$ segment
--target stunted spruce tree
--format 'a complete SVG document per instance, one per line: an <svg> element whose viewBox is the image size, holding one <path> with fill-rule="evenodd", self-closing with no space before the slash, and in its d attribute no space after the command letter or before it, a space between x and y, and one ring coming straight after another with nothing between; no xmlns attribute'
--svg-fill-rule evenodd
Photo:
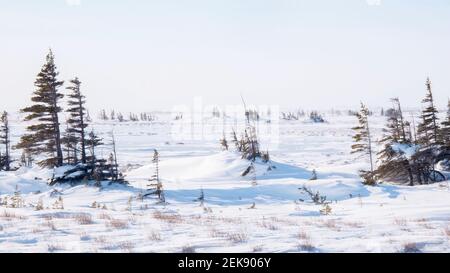
<svg viewBox="0 0 450 273"><path fill-rule="evenodd" d="M59 93L58 89L63 85L63 81L57 79L58 74L57 69L51 49L46 58L46 61L36 79L35 84L36 89L33 94L32 99L33 105L23 109L22 112L27 114L24 121L34 121L33 125L27 126L27 133L21 139L17 147L25 150L33 155L46 155L46 158L37 163L42 167L58 167L63 165L63 154L61 144L60 124L58 115L62 110L59 106L59 100L63 98L63 94Z"/></svg>
<svg viewBox="0 0 450 273"><path fill-rule="evenodd" d="M450 98L448 101L447 112L445 120L442 123L441 129L440 136L441 141L445 149L450 152Z"/></svg>
<svg viewBox="0 0 450 273"><path fill-rule="evenodd" d="M73 136L76 143L75 151L79 150L81 158L80 159L83 164L87 164L86 147L86 131L85 131L88 126L85 119L86 112L85 103L86 103L85 96L83 96L80 89L81 83L78 78L76 78L70 81L71 84L72 85L66 88L72 92L67 95L69 99L67 103L69 107L66 111L70 115L67 121L68 127L67 132ZM75 163L79 163L77 158L75 155Z"/></svg>
<svg viewBox="0 0 450 273"><path fill-rule="evenodd" d="M355 132L353 139L355 143L352 147L352 154L360 154L364 156L368 156L369 158L371 168L370 171L361 170L361 176L364 180L365 184L372 185L376 184L374 177L373 152L372 147L371 133L368 118L370 114L369 109L361 102L361 109L356 115L359 125L353 128L352 128Z"/></svg>
<svg viewBox="0 0 450 273"><path fill-rule="evenodd" d="M417 141L419 145L419 149L417 155L417 161L418 165L417 168L420 174L418 178L420 184L429 182L429 174L430 170L434 172L435 170L435 165L438 160L438 156L442 148L442 144L440 134L441 131L439 126L438 111L435 105L432 90L432 83L428 77L426 84L427 91L426 96L422 102L424 105L421 115L421 122L418 126L418 137Z"/></svg>
<svg viewBox="0 0 450 273"><path fill-rule="evenodd" d="M438 117L438 111L435 106L432 90L432 83L428 77L426 84L427 90L426 98L421 102L425 104L425 108L423 110L421 115L422 121L418 126L418 142L421 146L423 150L429 149L433 149L440 145L439 130L440 132Z"/></svg>
<svg viewBox="0 0 450 273"><path fill-rule="evenodd" d="M98 137L98 136L93 129L92 129L90 133L89 132L88 137L86 141L86 145L90 153L90 155L91 156L87 157L87 160L91 166L95 166L96 160L97 162L96 152L96 148L100 146L104 145L103 140L102 138Z"/></svg>
<svg viewBox="0 0 450 273"><path fill-rule="evenodd" d="M445 120L441 123L441 128L439 138L440 136L440 141L442 144L442 146L440 150L440 154L444 157L442 158L444 161L444 165L447 170L450 170L450 98L448 101L448 108Z"/></svg>
<svg viewBox="0 0 450 273"><path fill-rule="evenodd" d="M62 137L62 143L64 148L63 148L65 155L65 162L70 165L71 164L77 164L78 162L78 139L77 137L71 129L68 123L68 121L66 121L66 129Z"/></svg>
<svg viewBox="0 0 450 273"><path fill-rule="evenodd" d="M148 193L143 196L145 197L155 195L157 196L160 202L165 203L165 196L163 188L163 185L160 179L159 170L159 153L155 148L152 162L153 162L155 168L154 173L151 179L150 180L151 184L148 185Z"/></svg>
<svg viewBox="0 0 450 273"><path fill-rule="evenodd" d="M6 171L10 171L10 165L11 161L10 154L10 131L8 117L8 113L5 111L1 114L0 119L0 144L3 145L4 149L4 154L0 153L0 171L2 170Z"/></svg>
<svg viewBox="0 0 450 273"><path fill-rule="evenodd" d="M398 98L392 99L393 107L386 112L388 119L386 127L384 130L384 135L380 142L382 148L378 155L379 165L375 173L377 178L394 181L395 182L409 182L412 186L414 182L413 173L413 169L411 165L411 158L403 152L408 147L412 147L411 139L408 138L406 127L406 122L405 122L400 102Z"/></svg>

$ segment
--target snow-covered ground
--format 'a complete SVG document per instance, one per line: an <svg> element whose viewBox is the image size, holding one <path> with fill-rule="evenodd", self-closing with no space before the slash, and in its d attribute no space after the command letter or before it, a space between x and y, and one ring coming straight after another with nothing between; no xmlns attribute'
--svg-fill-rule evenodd
<svg viewBox="0 0 450 273"><path fill-rule="evenodd" d="M367 168L367 161L350 155L352 128L356 121L354 117L326 115L327 124L317 124L301 121L279 121L279 146L270 150L273 168L270 172L267 165L257 164L257 186L252 185L252 179L239 176L250 165L233 152L222 152L218 139L175 141L171 132L176 121L160 113L156 122L125 123L103 122L96 121L93 126L108 141L108 134L114 128L118 150L118 158L130 186L104 185L101 189L90 185L47 187L47 180L52 174L52 170L21 169L16 172L0 173L0 198L11 197L18 186L26 207L17 209L0 206L0 252L253 252L450 252L450 188L447 182L432 185L412 187L384 184L377 187L367 187L362 185L357 174L359 168ZM154 171L152 160L153 149L158 149L161 156L161 175L165 189L167 205L157 204L155 199L137 200L137 196L144 191ZM304 186L318 192L332 202L330 215L321 215L322 206L311 203L309 197L298 189ZM371 121L378 137L386 120L382 117L373 117ZM23 133L22 125L13 121L13 142ZM204 208L197 201L203 189L205 196ZM33 208L41 199L45 209L37 211ZM65 209L53 206L60 196ZM310 181L314 168L318 174L318 180ZM109 148L105 147L102 153L106 156ZM218 125L223 119L216 119Z"/></svg>

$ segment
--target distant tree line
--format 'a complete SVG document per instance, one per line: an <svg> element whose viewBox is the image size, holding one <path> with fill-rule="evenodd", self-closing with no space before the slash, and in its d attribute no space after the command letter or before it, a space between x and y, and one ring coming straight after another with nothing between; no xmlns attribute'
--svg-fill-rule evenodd
<svg viewBox="0 0 450 273"><path fill-rule="evenodd" d="M135 122L140 122L138 121L148 122L155 121L156 119L153 115L148 113L142 112L137 114L135 113L130 112L127 117L123 117L125 116L120 112L114 111L116 110L112 110L108 113L105 109L102 109L99 114L98 116L100 120L105 121L111 121L128 122L126 121Z"/></svg>

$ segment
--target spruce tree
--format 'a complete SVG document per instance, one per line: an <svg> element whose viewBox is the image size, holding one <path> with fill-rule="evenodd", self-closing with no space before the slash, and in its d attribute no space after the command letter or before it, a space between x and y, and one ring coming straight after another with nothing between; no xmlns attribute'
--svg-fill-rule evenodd
<svg viewBox="0 0 450 273"><path fill-rule="evenodd" d="M76 144L75 147L75 152L78 148L77 147L79 144L79 149L81 156L81 163L85 164L87 163L86 154L86 134L85 130L88 126L85 119L86 113L85 102L86 104L85 96L83 96L80 89L81 83L78 78L76 78L70 81L71 84L72 85L66 88L72 92L68 96L68 101L67 103L69 107L66 111L69 115L69 119L67 121L68 127L67 132L73 136ZM77 160L75 156L75 161Z"/></svg>
<svg viewBox="0 0 450 273"><path fill-rule="evenodd" d="M112 179L113 181L117 181L119 178L118 163L117 159L116 144L114 132L112 132L112 145L113 151L111 155L111 165Z"/></svg>
<svg viewBox="0 0 450 273"><path fill-rule="evenodd" d="M92 168L95 164L97 159L96 156L96 147L103 145L103 139L97 136L93 129L91 130L86 141L86 145L89 150L91 156L87 157L87 161L92 165Z"/></svg>
<svg viewBox="0 0 450 273"><path fill-rule="evenodd" d="M103 109L103 111L102 109L99 115L99 118L104 121L105 121L109 120L107 113L106 115L106 110Z"/></svg>
<svg viewBox="0 0 450 273"><path fill-rule="evenodd" d="M403 153L397 149L399 145L412 145L411 141L407 136L406 127L400 102L398 98L392 99L393 104L393 108L386 111L388 118L386 127L383 131L384 133L383 137L380 141L382 148L378 155L379 165L375 172L376 176L379 178L402 182L409 181L410 185L413 185L414 181L413 172L413 168L409 159L405 157Z"/></svg>
<svg viewBox="0 0 450 273"><path fill-rule="evenodd" d="M118 112L120 113L117 113L117 120L120 122L124 122L124 115L123 117L122 113Z"/></svg>
<svg viewBox="0 0 450 273"><path fill-rule="evenodd" d="M235 145L236 149L236 151L241 152L242 152L242 149L241 142L238 140L236 132L233 128L232 134L231 132L232 137L232 141Z"/></svg>
<svg viewBox="0 0 450 273"><path fill-rule="evenodd" d="M399 126L400 139L400 143L407 144L409 144L411 140L412 139L408 139L407 130L406 132L407 123L404 118L404 117L401 105L399 98L394 98L393 101L394 107L396 107L398 113L399 123L398 128Z"/></svg>
<svg viewBox="0 0 450 273"><path fill-rule="evenodd" d="M439 137L440 137L440 141L442 144L440 151L440 156L439 160L443 161L443 166L446 170L450 170L450 98L448 101L448 109L447 111L445 120L442 122Z"/></svg>
<svg viewBox="0 0 450 273"><path fill-rule="evenodd" d="M0 117L0 144L4 146L4 151L5 149L4 155L0 155L0 170L10 171L10 165L11 161L10 154L10 130L8 116L8 114L5 110Z"/></svg>
<svg viewBox="0 0 450 273"><path fill-rule="evenodd" d="M418 127L418 135L419 133L418 141L421 146L425 149L435 147L440 144L439 141L439 134L438 111L435 106L434 101L432 90L432 83L428 77L426 84L427 92L426 96L422 102L426 105L422 112L421 116L422 120Z"/></svg>
<svg viewBox="0 0 450 273"><path fill-rule="evenodd" d="M78 140L73 131L70 129L68 121L67 120L66 125L67 127L63 135L62 140L63 145L66 156L65 160L67 164L77 164L78 162L77 148Z"/></svg>
<svg viewBox="0 0 450 273"><path fill-rule="evenodd" d="M229 150L228 141L227 141L225 133L224 132L223 137L220 141L220 143L222 147L223 151L227 151Z"/></svg>
<svg viewBox="0 0 450 273"><path fill-rule="evenodd" d="M92 120L92 118L91 117L88 109L86 109L86 117L85 118L86 122L91 122Z"/></svg>
<svg viewBox="0 0 450 273"><path fill-rule="evenodd" d="M441 125L440 136L440 140L443 145L443 149L448 152L450 153L450 98L448 101L448 107L445 120L443 121Z"/></svg>
<svg viewBox="0 0 450 273"><path fill-rule="evenodd" d="M372 178L374 170L372 151L372 145L371 134L368 117L369 117L369 111L367 107L361 102L361 109L356 115L359 123L357 127L352 128L355 132L353 139L355 143L352 147L352 154L357 154L366 155L369 157L371 169L370 172L361 171L362 176L363 176L368 184L374 184L375 182L373 178Z"/></svg>
<svg viewBox="0 0 450 273"><path fill-rule="evenodd" d="M40 155L44 154L48 156L38 163L41 167L59 167L63 165L63 154L62 150L59 118L58 114L63 110L59 106L59 100L63 98L63 94L59 93L58 89L63 85L63 81L57 79L58 74L57 69L51 49L46 58L46 62L37 76L35 83L36 88L31 99L34 104L32 106L22 109L22 112L27 114L24 121L32 121L35 123L27 127L28 133L22 137L17 147L24 149L32 155Z"/></svg>
<svg viewBox="0 0 450 273"><path fill-rule="evenodd" d="M164 192L163 185L160 179L159 168L159 153L155 148L154 152L153 159L152 161L155 167L155 169L154 174L150 180L150 182L154 182L153 183L148 185L148 193L143 196L146 197L152 195L156 195L160 201L160 202L165 203L165 196Z"/></svg>

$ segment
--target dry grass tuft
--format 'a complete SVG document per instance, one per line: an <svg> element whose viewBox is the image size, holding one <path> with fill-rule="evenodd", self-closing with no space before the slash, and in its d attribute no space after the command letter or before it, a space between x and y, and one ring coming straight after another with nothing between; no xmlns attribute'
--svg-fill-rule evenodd
<svg viewBox="0 0 450 273"><path fill-rule="evenodd" d="M38 234L42 232L42 230L37 228L34 228L30 231L34 234Z"/></svg>
<svg viewBox="0 0 450 273"><path fill-rule="evenodd" d="M403 249L402 252L405 253L420 253L421 251L417 244L415 243L406 243L403 245Z"/></svg>
<svg viewBox="0 0 450 273"><path fill-rule="evenodd" d="M243 243L247 242L249 238L247 233L243 232L238 232L234 233L228 233L225 235L228 240L234 243Z"/></svg>
<svg viewBox="0 0 450 273"><path fill-rule="evenodd" d="M394 224L398 225L399 226L403 227L407 226L408 223L406 219L402 219L398 218L394 220Z"/></svg>
<svg viewBox="0 0 450 273"><path fill-rule="evenodd" d="M264 222L259 222L258 225L259 226L267 229L273 231L279 230L279 227L273 223L268 221L262 221Z"/></svg>
<svg viewBox="0 0 450 273"><path fill-rule="evenodd" d="M419 225L426 229L431 229L429 230L434 229L435 229L435 227L428 223L424 222L421 224Z"/></svg>
<svg viewBox="0 0 450 273"><path fill-rule="evenodd" d="M214 217L212 216L208 218L211 220L221 221L225 223L238 225L243 223L241 218L223 217Z"/></svg>
<svg viewBox="0 0 450 273"><path fill-rule="evenodd" d="M183 221L182 217L178 214L168 214L157 211L153 213L153 217L156 219L172 224L178 224L183 222Z"/></svg>
<svg viewBox="0 0 450 273"><path fill-rule="evenodd" d="M152 241L162 241L162 239L161 234L157 231L153 231L148 235L148 239Z"/></svg>
<svg viewBox="0 0 450 273"><path fill-rule="evenodd" d="M16 217L15 213L5 210L4 210L2 214L0 214L0 217L5 218L16 218Z"/></svg>
<svg viewBox="0 0 450 273"><path fill-rule="evenodd" d="M11 212L6 210L5 209L1 215L0 213L0 217L6 219L4 220L10 221L14 219L25 220L28 218L26 216L18 215L13 212Z"/></svg>
<svg viewBox="0 0 450 273"><path fill-rule="evenodd" d="M48 252L51 253L65 251L65 247L60 244L49 244L47 247Z"/></svg>
<svg viewBox="0 0 450 273"><path fill-rule="evenodd" d="M324 226L330 229L337 231L341 231L341 228L337 225L337 221L335 220L328 220L324 222Z"/></svg>
<svg viewBox="0 0 450 273"><path fill-rule="evenodd" d="M254 246L252 251L255 253L262 252L263 250L263 246L261 245L256 245L258 246Z"/></svg>
<svg viewBox="0 0 450 273"><path fill-rule="evenodd" d="M181 250L181 253L191 254L192 253L196 253L196 251L195 247L189 246L183 246Z"/></svg>
<svg viewBox="0 0 450 273"><path fill-rule="evenodd" d="M132 253L134 248L135 248L135 247L134 243L130 242L122 242L118 244L117 247L119 249L123 252L125 252Z"/></svg>
<svg viewBox="0 0 450 273"><path fill-rule="evenodd" d="M298 233L297 237L301 240L309 240L310 238L310 236L305 232L302 232Z"/></svg>
<svg viewBox="0 0 450 273"><path fill-rule="evenodd" d="M347 222L343 222L343 224L349 227L354 228L363 228L364 226L364 224L360 222L353 221L349 221Z"/></svg>
<svg viewBox="0 0 450 273"><path fill-rule="evenodd" d="M49 220L47 221L43 223L42 222L42 226L47 227L54 231L58 230L57 229L53 221L51 220Z"/></svg>
<svg viewBox="0 0 450 273"><path fill-rule="evenodd" d="M74 219L79 223L77 224L84 225L90 225L94 223L94 222L91 215L89 214L78 214L74 216Z"/></svg>
<svg viewBox="0 0 450 273"><path fill-rule="evenodd" d="M111 219L108 223L107 221L107 226L112 228L119 229L124 229L128 228L128 222L123 220L115 219Z"/></svg>
<svg viewBox="0 0 450 273"><path fill-rule="evenodd" d="M80 240L83 241L90 241L91 239L91 235L90 237L87 233L83 232L85 233L80 234Z"/></svg>
<svg viewBox="0 0 450 273"><path fill-rule="evenodd" d="M98 216L99 219L106 220L111 220L112 218L109 214L102 212L104 213L100 213Z"/></svg>
<svg viewBox="0 0 450 273"><path fill-rule="evenodd" d="M44 219L48 221L49 221L53 220L53 216L49 214L47 214L43 216Z"/></svg>
<svg viewBox="0 0 450 273"><path fill-rule="evenodd" d="M450 238L450 226L445 228L444 229L444 234Z"/></svg>
<svg viewBox="0 0 450 273"><path fill-rule="evenodd" d="M101 236L94 238L94 241L99 244L106 244L107 242L107 237L105 236Z"/></svg>
<svg viewBox="0 0 450 273"><path fill-rule="evenodd" d="M298 246L299 250L301 251L308 252L312 252L316 251L316 249L312 243L312 241L309 237L308 239L304 239Z"/></svg>
<svg viewBox="0 0 450 273"><path fill-rule="evenodd" d="M136 225L137 223L138 222L136 217L135 216L132 216L128 217L128 223L133 224L131 225Z"/></svg>
<svg viewBox="0 0 450 273"><path fill-rule="evenodd" d="M226 237L227 234L225 232L215 229L217 228L212 228L210 231L210 236L213 238L222 238Z"/></svg>

